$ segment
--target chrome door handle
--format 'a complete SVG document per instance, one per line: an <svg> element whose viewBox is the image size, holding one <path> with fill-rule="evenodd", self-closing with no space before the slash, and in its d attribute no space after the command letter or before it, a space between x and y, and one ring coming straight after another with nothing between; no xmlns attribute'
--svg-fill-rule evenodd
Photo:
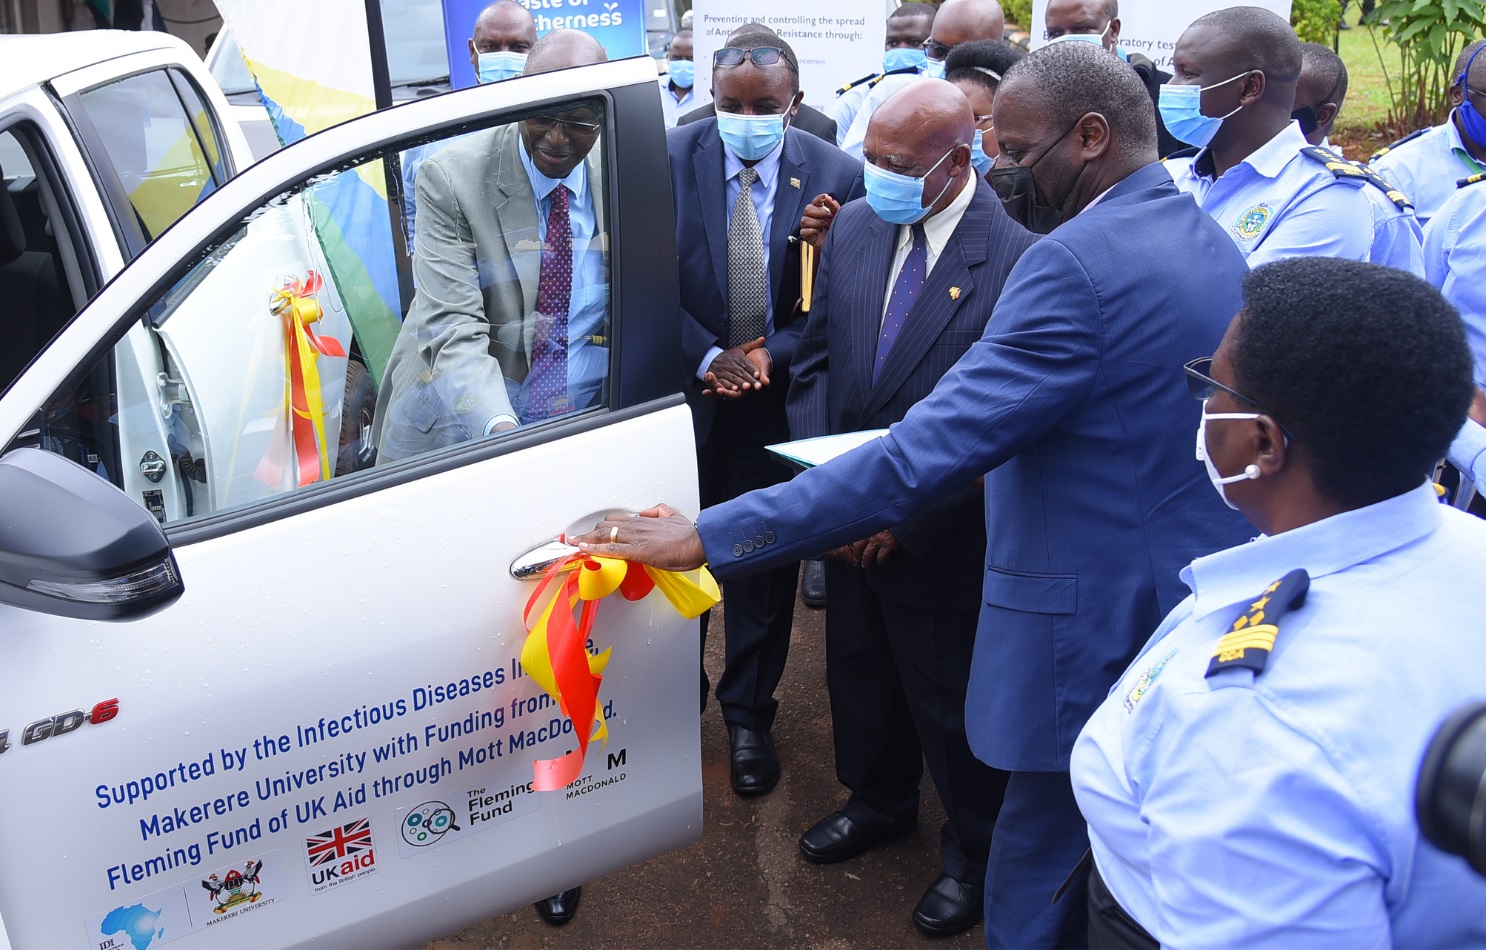
<svg viewBox="0 0 1486 950"><path fill-rule="evenodd" d="M510 565L510 575L517 580L530 580L540 577L558 561L578 552L578 548L555 538L540 543L517 557Z"/></svg>

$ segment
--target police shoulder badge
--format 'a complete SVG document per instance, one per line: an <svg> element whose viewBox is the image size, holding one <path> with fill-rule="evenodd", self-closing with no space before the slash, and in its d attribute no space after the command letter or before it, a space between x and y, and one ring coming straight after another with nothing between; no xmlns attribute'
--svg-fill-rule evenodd
<svg viewBox="0 0 1486 950"><path fill-rule="evenodd" d="M1219 641L1205 676L1210 677L1223 670L1235 667L1251 669L1256 677L1264 671L1280 631L1279 620L1284 614L1303 605L1309 588L1310 578L1305 570L1296 568L1268 586L1233 623L1230 629Z"/></svg>
<svg viewBox="0 0 1486 950"><path fill-rule="evenodd" d="M1124 700L1124 705L1128 713L1134 711L1135 705L1141 701L1178 651L1174 648L1152 666L1146 670L1128 692Z"/></svg>
<svg viewBox="0 0 1486 950"><path fill-rule="evenodd" d="M1264 230L1272 216L1272 210L1267 203L1261 203L1244 211L1231 230L1240 241L1251 241L1256 239Z"/></svg>

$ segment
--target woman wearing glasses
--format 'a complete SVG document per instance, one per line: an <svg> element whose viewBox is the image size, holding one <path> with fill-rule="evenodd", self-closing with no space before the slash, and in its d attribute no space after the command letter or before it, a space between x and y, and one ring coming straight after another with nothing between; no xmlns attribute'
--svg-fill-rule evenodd
<svg viewBox="0 0 1486 950"><path fill-rule="evenodd" d="M1428 477L1463 422L1473 393L1472 362L1458 315L1434 290L1403 272L1368 264L1303 257L1260 267L1244 280L1245 303L1213 357L1187 365L1189 384L1204 406L1195 449L1216 491L1263 533L1250 543L1195 560L1181 575L1193 594L1169 615L1084 728L1071 755L1075 790L1089 827L1095 870L1089 891L1092 946L1486 946L1486 880L1420 840L1413 809L1414 778L1427 740L1446 713L1482 691L1479 657L1486 646L1485 524L1440 504Z"/></svg>

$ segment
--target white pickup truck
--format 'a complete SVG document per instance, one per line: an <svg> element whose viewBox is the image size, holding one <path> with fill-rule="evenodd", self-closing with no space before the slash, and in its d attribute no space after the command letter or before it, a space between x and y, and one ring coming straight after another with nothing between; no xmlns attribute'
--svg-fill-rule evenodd
<svg viewBox="0 0 1486 950"><path fill-rule="evenodd" d="M430 97L318 133L249 167L245 143L201 65L182 44L153 34L0 39L0 284L7 291L0 407L0 827L0 933L17 947L402 946L427 940L677 846L701 834L696 622L684 620L659 596L604 600L587 649L613 649L599 694L609 739L591 746L579 778L558 792L533 788L533 764L574 750L574 725L519 663L534 572L564 549L550 539L663 498L696 506L691 419L682 401L673 214L654 69L648 59L614 62ZM400 202L386 167L408 149L504 133L591 136L588 190L601 213L592 247L603 253L604 283L574 286L574 301L601 323L586 339L602 358L600 396L581 410L375 466L345 385L374 393L383 367L361 355L354 311L379 296L376 275L344 254L357 238L326 212L336 195ZM511 230L499 260L523 273L541 241ZM488 280L502 276L486 249L474 246L469 266ZM305 407L310 372L322 381L317 410ZM386 214L359 221L365 231L394 225Z"/></svg>

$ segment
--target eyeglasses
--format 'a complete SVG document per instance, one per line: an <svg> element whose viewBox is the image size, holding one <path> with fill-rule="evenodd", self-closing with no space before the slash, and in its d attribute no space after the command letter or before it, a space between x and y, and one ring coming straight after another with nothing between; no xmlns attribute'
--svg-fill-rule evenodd
<svg viewBox="0 0 1486 950"><path fill-rule="evenodd" d="M746 58L751 60L754 65L761 66L773 65L781 61L783 54L783 49L776 47L759 47L749 50L733 47L724 47L714 52L713 60L716 66L734 66L742 64Z"/></svg>
<svg viewBox="0 0 1486 950"><path fill-rule="evenodd" d="M1241 401L1257 408L1273 419L1287 438L1293 440L1293 436L1279 419L1260 402L1237 391L1215 380L1211 375L1213 360L1210 356L1189 361L1184 367L1189 391L1193 398L1201 402L1206 402L1218 391L1223 391Z"/></svg>
<svg viewBox="0 0 1486 950"><path fill-rule="evenodd" d="M928 38L922 45L922 47L928 57L937 60L944 60L954 47L946 45Z"/></svg>
<svg viewBox="0 0 1486 950"><path fill-rule="evenodd" d="M598 132L601 126L599 122L580 120L553 115L538 115L525 120L527 127L537 134L545 134L560 126L565 134L572 136L594 135Z"/></svg>

